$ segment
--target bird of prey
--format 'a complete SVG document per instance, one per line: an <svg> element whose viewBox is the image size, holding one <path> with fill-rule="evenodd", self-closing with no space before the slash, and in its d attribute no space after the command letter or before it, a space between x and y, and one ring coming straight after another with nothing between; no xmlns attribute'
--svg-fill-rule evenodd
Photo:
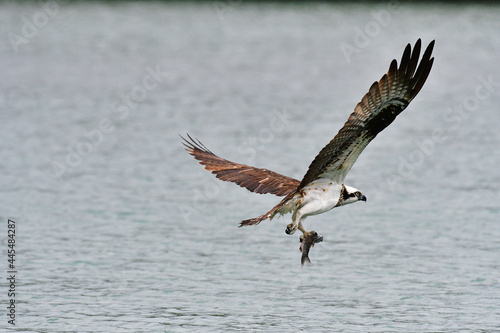
<svg viewBox="0 0 500 333"><path fill-rule="evenodd" d="M218 157L197 140L188 135L188 139L183 138L186 150L220 180L232 182L253 192L262 194L269 193L284 197L279 203L263 215L242 221L240 226L256 225L268 218L272 219L278 213L282 215L292 212L292 221L286 228L286 233L291 235L298 229L303 233L301 237L302 247L309 249L311 243L320 242L323 238L313 231L307 231L302 224L308 216L324 213L334 208L361 201L366 201L366 197L358 189L344 184L344 179L359 156L368 144L398 116L409 104L422 88L430 72L434 58L431 58L434 40L428 45L420 61L421 42L419 38L412 49L409 43L403 53L399 67L396 60L392 60L387 73L378 82L374 82L350 115L347 121L335 136L319 153L312 162L301 181L264 169L237 163Z"/></svg>

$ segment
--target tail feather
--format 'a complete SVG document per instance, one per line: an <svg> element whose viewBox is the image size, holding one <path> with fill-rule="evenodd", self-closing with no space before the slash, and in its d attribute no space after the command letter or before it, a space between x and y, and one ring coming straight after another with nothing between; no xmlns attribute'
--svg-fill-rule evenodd
<svg viewBox="0 0 500 333"><path fill-rule="evenodd" d="M257 225L262 221L266 220L272 214L273 214L272 210L258 217L253 218L245 220L244 220L240 223L239 227L255 225Z"/></svg>
<svg viewBox="0 0 500 333"><path fill-rule="evenodd" d="M272 219L281 209L289 203L290 199L292 199L296 193L297 192L293 192L289 194L283 199L283 200L266 213L260 216L250 219L245 220L240 223L239 227L255 225L257 225L268 218Z"/></svg>

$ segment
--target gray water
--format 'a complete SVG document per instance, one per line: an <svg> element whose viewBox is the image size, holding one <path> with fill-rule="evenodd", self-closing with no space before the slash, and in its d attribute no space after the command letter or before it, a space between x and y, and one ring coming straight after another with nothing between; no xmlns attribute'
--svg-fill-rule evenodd
<svg viewBox="0 0 500 333"><path fill-rule="evenodd" d="M0 201L2 262L1 309L6 315L7 218L16 220L17 271L16 329L27 332L195 332L214 331L421 332L500 331L500 173L499 169L500 39L499 6L403 6L395 10L387 5L270 5L220 1L206 4L116 3L66 4L44 11L40 4L0 3L1 57ZM369 200L309 218L304 225L321 233L325 239L309 253L314 265L301 268L298 236L283 233L291 216L264 222L257 227L237 228L239 221L264 213L279 201L278 197L258 195L215 179L183 150L178 135L189 132L223 158L267 168L300 179L317 152L334 136L372 83L383 75L394 57L399 59L406 44L422 38L424 45L436 38L434 69L419 95L396 121L369 145L349 174L345 182L360 189ZM2 314L0 327L12 327Z"/></svg>

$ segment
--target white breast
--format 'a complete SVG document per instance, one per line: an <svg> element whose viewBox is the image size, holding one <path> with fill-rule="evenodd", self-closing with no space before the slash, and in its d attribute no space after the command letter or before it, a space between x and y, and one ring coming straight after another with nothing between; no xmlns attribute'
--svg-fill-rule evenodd
<svg viewBox="0 0 500 333"><path fill-rule="evenodd" d="M339 200L341 192L342 186L341 184L337 184L325 179L319 179L306 186L301 192L305 200L299 209L303 216L320 214L330 210L335 207Z"/></svg>

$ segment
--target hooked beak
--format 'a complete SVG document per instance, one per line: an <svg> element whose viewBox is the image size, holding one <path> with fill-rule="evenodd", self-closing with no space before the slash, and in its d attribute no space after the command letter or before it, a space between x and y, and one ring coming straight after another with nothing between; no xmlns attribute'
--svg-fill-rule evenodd
<svg viewBox="0 0 500 333"><path fill-rule="evenodd" d="M358 200L363 201L365 201L366 203L367 199L366 196L362 195L358 198Z"/></svg>

